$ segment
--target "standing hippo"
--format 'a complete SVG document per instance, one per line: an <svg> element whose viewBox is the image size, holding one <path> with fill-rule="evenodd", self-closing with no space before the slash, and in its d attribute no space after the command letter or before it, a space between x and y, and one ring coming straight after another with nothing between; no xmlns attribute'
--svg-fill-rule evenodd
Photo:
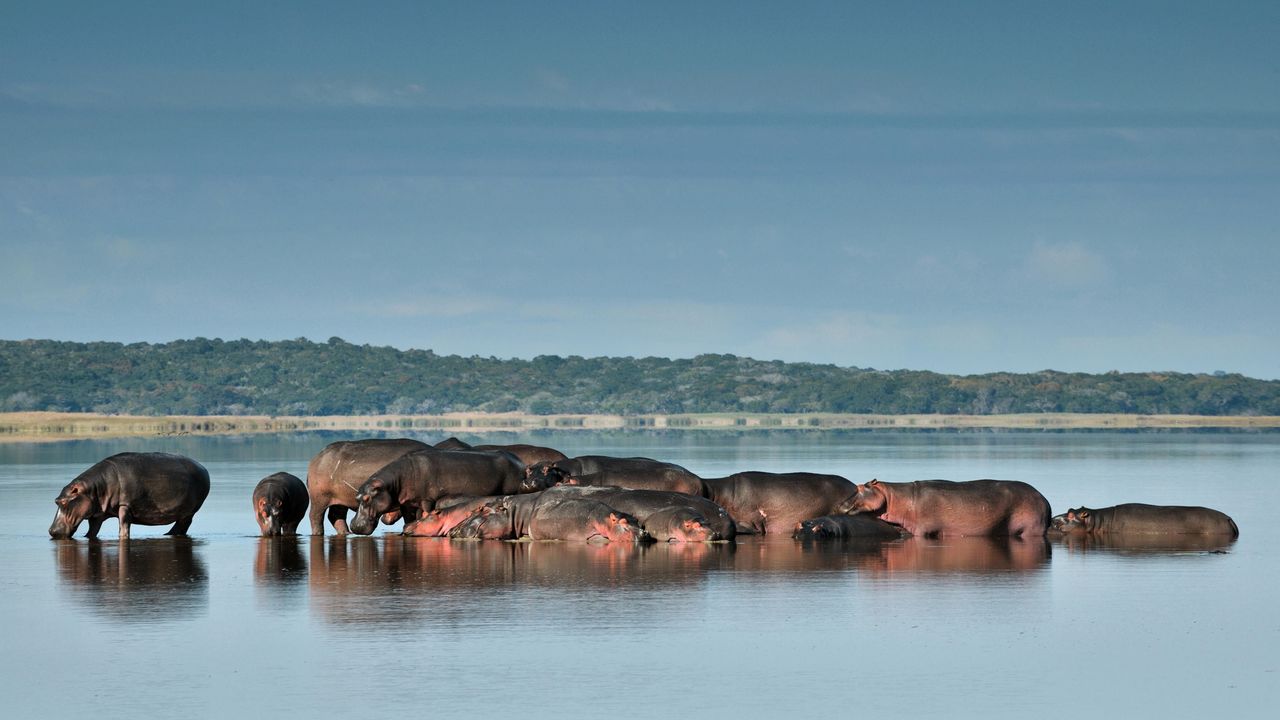
<svg viewBox="0 0 1280 720"><path fill-rule="evenodd" d="M356 493L357 511L350 527L352 532L365 535L372 533L379 516L399 510L409 523L417 521L422 513L432 510L438 500L456 497L473 497L513 494L523 492L524 468L507 454L489 453L470 450L440 450L430 448L408 453L370 475Z"/></svg>
<svg viewBox="0 0 1280 720"><path fill-rule="evenodd" d="M755 471L738 473L727 477L705 479L706 497L727 510L737 523L739 533L792 533L797 523L807 519L836 513L836 506L855 491L855 484L841 476L800 472L779 474Z"/></svg>
<svg viewBox="0 0 1280 720"><path fill-rule="evenodd" d="M588 497L564 496L549 498L526 495L505 498L477 509L469 519L456 527L448 536L456 538L498 539L518 539L526 536L534 540L545 540L633 542L649 538L636 519Z"/></svg>
<svg viewBox="0 0 1280 720"><path fill-rule="evenodd" d="M1066 533L1085 533L1099 535L1190 535L1239 537L1238 527L1230 517L1217 510L1196 506L1161 506L1136 503L1128 503L1111 507L1095 509L1080 507L1052 518L1052 529Z"/></svg>
<svg viewBox="0 0 1280 720"><path fill-rule="evenodd" d="M493 444L471 445L455 437L450 437L434 445L437 449L456 450L475 450L491 452L509 452L527 467L540 463L553 463L568 459L565 454L552 448L521 443L513 444Z"/></svg>
<svg viewBox="0 0 1280 720"><path fill-rule="evenodd" d="M427 444L407 438L393 439L371 439L335 442L328 445L310 461L307 474L307 486L310 498L310 522L312 535L323 535L325 513L339 536L348 532L346 518L348 509L354 510L357 506L355 495L360 485L379 469L407 453L432 448ZM384 519L394 523L394 515Z"/></svg>
<svg viewBox="0 0 1280 720"><path fill-rule="evenodd" d="M928 537L993 536L1039 537L1045 534L1050 518L1049 503L1034 487L1024 482L983 479L964 482L928 480L901 483L872 480L856 487L856 492L840 505L838 512L849 513L865 512L898 526L912 535Z"/></svg>
<svg viewBox="0 0 1280 720"><path fill-rule="evenodd" d="M827 540L860 538L895 539L903 537L901 528L866 514L853 515L827 515L802 521L795 526L792 538L807 540L822 539Z"/></svg>
<svg viewBox="0 0 1280 720"><path fill-rule="evenodd" d="M529 467L529 477L542 479L544 487L550 487L563 482L572 484L621 487L631 489L661 490L696 495L705 495L701 478L677 464L642 457L620 458L605 456L581 456L553 463L541 462Z"/></svg>
<svg viewBox="0 0 1280 720"><path fill-rule="evenodd" d="M296 535L298 526L306 513L309 499L307 487L300 479L289 473L279 472L262 479L256 486L251 497L256 519L263 537L278 535Z"/></svg>
<svg viewBox="0 0 1280 720"><path fill-rule="evenodd" d="M189 457L164 453L139 453L127 452L111 456L93 465L64 487L55 502L59 507L48 533L54 538L70 538L85 519L89 521L88 538L95 538L104 520L111 516L119 519L119 539L128 540L132 523L151 526L174 523L167 535L185 535L195 515L209 493L210 481L207 470Z"/></svg>

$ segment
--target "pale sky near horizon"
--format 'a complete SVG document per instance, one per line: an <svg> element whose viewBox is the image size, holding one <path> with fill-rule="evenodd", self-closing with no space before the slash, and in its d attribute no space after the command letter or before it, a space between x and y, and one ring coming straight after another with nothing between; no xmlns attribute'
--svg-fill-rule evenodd
<svg viewBox="0 0 1280 720"><path fill-rule="evenodd" d="M540 354L689 357L701 353L946 372L1164 370L1280 376L1280 2L665 3L134 3L40 2L0 6L0 337L159 342L196 336L251 339L328 338L454 354L529 358Z"/></svg>

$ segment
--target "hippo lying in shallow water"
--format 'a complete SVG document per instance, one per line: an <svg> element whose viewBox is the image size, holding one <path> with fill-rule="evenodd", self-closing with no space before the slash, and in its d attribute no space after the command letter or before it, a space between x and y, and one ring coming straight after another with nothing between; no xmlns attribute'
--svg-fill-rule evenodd
<svg viewBox="0 0 1280 720"><path fill-rule="evenodd" d="M601 502L585 497L564 496L545 498L534 495L509 496L480 507L448 534L452 538L497 539L518 539L525 537L535 540L547 540L633 542L649 539L636 518L617 511Z"/></svg>
<svg viewBox="0 0 1280 720"><path fill-rule="evenodd" d="M796 525L792 535L794 539L811 540L821 539L826 540L863 538L880 539L895 539L903 537L904 533L899 527L867 514L828 515L802 521Z"/></svg>
<svg viewBox="0 0 1280 720"><path fill-rule="evenodd" d="M1136 503L1128 503L1111 507L1095 509L1080 507L1051 518L1052 530L1068 534L1083 533L1098 535L1189 535L1239 537L1238 527L1230 517L1217 510L1196 506L1161 506Z"/></svg>
<svg viewBox="0 0 1280 720"><path fill-rule="evenodd" d="M850 513L863 512L878 516L916 536L932 537L989 536L1043 536L1049 526L1050 510L1048 501L1032 486L1024 482L983 479L965 482L929 480L902 483L873 480L856 487L856 492L838 507L837 512Z"/></svg>
<svg viewBox="0 0 1280 720"><path fill-rule="evenodd" d="M85 519L89 521L88 537L94 539L106 518L117 517L119 521L119 539L129 539L131 522L142 525L163 525L174 523L167 535L184 535L208 494L210 486L209 474L204 467L187 457L163 453L127 453L112 455L90 467L65 486L55 501L59 509L48 532L52 538L70 538Z"/></svg>

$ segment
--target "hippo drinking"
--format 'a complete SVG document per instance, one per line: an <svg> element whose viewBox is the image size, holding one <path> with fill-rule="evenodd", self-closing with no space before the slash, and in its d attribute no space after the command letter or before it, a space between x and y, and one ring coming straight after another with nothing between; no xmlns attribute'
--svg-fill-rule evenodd
<svg viewBox="0 0 1280 720"><path fill-rule="evenodd" d="M128 540L132 523L151 526L174 523L167 535L184 535L209 492L210 480L205 468L190 458L166 453L138 453L128 452L111 456L90 467L65 486L55 501L58 509L48 534L55 539L71 537L83 521L89 520L88 538L95 538L104 520L110 517L119 518L119 539Z"/></svg>

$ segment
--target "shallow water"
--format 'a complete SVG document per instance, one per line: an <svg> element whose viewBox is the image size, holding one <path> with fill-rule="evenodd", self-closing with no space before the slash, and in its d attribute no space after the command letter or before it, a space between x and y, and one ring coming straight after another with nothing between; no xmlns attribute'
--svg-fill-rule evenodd
<svg viewBox="0 0 1280 720"><path fill-rule="evenodd" d="M0 622L6 647L0 666L7 717L41 717L80 711L99 717L256 716L278 712L549 717L674 713L755 717L831 712L922 717L1075 716L1083 705L1113 717L1270 717L1280 697L1280 592L1273 511L1280 500L1280 435L1125 434L673 433L490 434L488 441L551 444L571 454L649 455L677 462L706 477L747 469L834 472L856 481L994 477L1030 481L1056 509L1132 501L1213 506L1233 516L1243 533L1232 546L1163 548L985 540L901 542L869 545L807 545L785 538L751 539L735 544L624 546L456 541L402 537L258 539L248 499L258 479L281 469L304 477L307 461L326 443L351 436L321 434L0 445L0 539L8 550L0 577ZM101 542L48 540L54 497L63 484L100 458L129 449L185 453L207 465L214 489L186 539L162 537L165 528L134 527L134 540L121 546L109 520Z"/></svg>

